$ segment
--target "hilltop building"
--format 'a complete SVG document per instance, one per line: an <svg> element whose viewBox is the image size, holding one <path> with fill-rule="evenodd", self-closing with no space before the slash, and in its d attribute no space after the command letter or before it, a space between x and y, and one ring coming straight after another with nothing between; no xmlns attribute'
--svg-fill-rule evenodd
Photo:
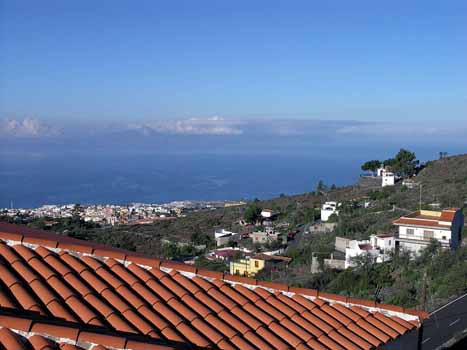
<svg viewBox="0 0 467 350"><path fill-rule="evenodd" d="M334 214L338 215L339 213L337 209L340 205L341 204L334 201L328 201L323 204L321 210L321 221L325 222L329 220L330 216Z"/></svg>
<svg viewBox="0 0 467 350"><path fill-rule="evenodd" d="M382 187L390 186L394 186L395 184L396 178L395 174L386 167L380 167L377 171L377 176L381 178L381 181Z"/></svg>
<svg viewBox="0 0 467 350"><path fill-rule="evenodd" d="M401 217L392 223L398 227L398 235L396 239L396 249L405 249L412 252L417 255L423 249L430 244L431 240L435 240L439 242L443 248L455 249L460 245L462 232L464 224L464 216L461 209L453 208L440 211L434 211L422 210L414 212L406 216Z"/></svg>

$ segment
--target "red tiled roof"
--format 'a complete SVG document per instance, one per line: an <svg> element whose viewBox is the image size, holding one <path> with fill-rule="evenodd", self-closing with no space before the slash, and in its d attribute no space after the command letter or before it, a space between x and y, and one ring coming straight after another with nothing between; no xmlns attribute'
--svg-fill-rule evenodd
<svg viewBox="0 0 467 350"><path fill-rule="evenodd" d="M286 285L201 270L186 265L139 256L127 251L109 248L40 231L23 230L17 226L10 230L3 223L0 228L0 328L0 350L49 349L57 345L51 341L58 338L61 348L69 350L98 346L120 349L195 349L203 348L252 350L265 349L371 349L389 341L414 328L426 314L415 311L306 289L290 288ZM21 342L23 347L18 347L15 341ZM71 344L64 348L60 342ZM47 349L44 344L52 342Z"/></svg>
<svg viewBox="0 0 467 350"><path fill-rule="evenodd" d="M408 225L415 226L432 227L445 229L449 229L452 225L439 224L438 220L428 220L416 219L401 217L393 222L393 224L398 225Z"/></svg>
<svg viewBox="0 0 467 350"><path fill-rule="evenodd" d="M451 209L446 209L442 211L440 218L440 221L452 222L454 219L456 212L459 209L453 208L449 208Z"/></svg>
<svg viewBox="0 0 467 350"><path fill-rule="evenodd" d="M445 229L449 229L455 217L456 212L460 209L454 208L442 210L440 216L422 214L424 212L417 211L393 221L393 224L398 225L404 225L417 226L438 228Z"/></svg>

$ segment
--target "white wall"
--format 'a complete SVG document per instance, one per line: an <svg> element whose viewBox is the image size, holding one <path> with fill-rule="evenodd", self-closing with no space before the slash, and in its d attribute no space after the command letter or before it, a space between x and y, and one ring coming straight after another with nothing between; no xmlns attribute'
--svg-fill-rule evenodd
<svg viewBox="0 0 467 350"><path fill-rule="evenodd" d="M394 186L395 182L395 176L393 175L384 175L382 178L382 187L390 186Z"/></svg>
<svg viewBox="0 0 467 350"><path fill-rule="evenodd" d="M444 243L448 243L451 238L451 229L436 229L417 227L399 226L399 238L415 239L424 240L424 231L433 231L433 238L440 241ZM407 229L414 229L414 235L407 235Z"/></svg>

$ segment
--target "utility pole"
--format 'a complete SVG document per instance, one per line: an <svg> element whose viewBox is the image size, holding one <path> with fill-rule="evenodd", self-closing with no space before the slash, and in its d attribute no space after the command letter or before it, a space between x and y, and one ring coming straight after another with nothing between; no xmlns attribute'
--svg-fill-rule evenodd
<svg viewBox="0 0 467 350"><path fill-rule="evenodd" d="M419 185L419 210L422 210L422 186L423 186L421 182Z"/></svg>
<svg viewBox="0 0 467 350"><path fill-rule="evenodd" d="M423 276L422 297L422 309L423 311L427 311L426 303L427 295L427 270L425 269ZM418 330L417 349L418 350L422 350L423 338L424 325L421 319L420 321L420 326Z"/></svg>
<svg viewBox="0 0 467 350"><path fill-rule="evenodd" d="M427 290L427 273L426 268L423 275L422 298L422 310L425 311L426 311L427 307L426 309Z"/></svg>

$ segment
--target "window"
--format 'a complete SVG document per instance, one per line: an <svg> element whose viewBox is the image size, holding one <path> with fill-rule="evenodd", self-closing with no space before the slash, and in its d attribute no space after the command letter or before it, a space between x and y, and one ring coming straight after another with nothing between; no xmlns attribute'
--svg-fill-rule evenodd
<svg viewBox="0 0 467 350"><path fill-rule="evenodd" d="M414 229L411 229L407 228L406 233L408 236L413 236L414 234Z"/></svg>
<svg viewBox="0 0 467 350"><path fill-rule="evenodd" d="M442 236L442 239L445 240L448 238L446 236Z"/></svg>
<svg viewBox="0 0 467 350"><path fill-rule="evenodd" d="M259 266L259 262L257 261L254 262L255 268L258 268Z"/></svg>
<svg viewBox="0 0 467 350"><path fill-rule="evenodd" d="M434 237L434 231L428 230L424 230L423 236L424 234L424 239L433 239Z"/></svg>

